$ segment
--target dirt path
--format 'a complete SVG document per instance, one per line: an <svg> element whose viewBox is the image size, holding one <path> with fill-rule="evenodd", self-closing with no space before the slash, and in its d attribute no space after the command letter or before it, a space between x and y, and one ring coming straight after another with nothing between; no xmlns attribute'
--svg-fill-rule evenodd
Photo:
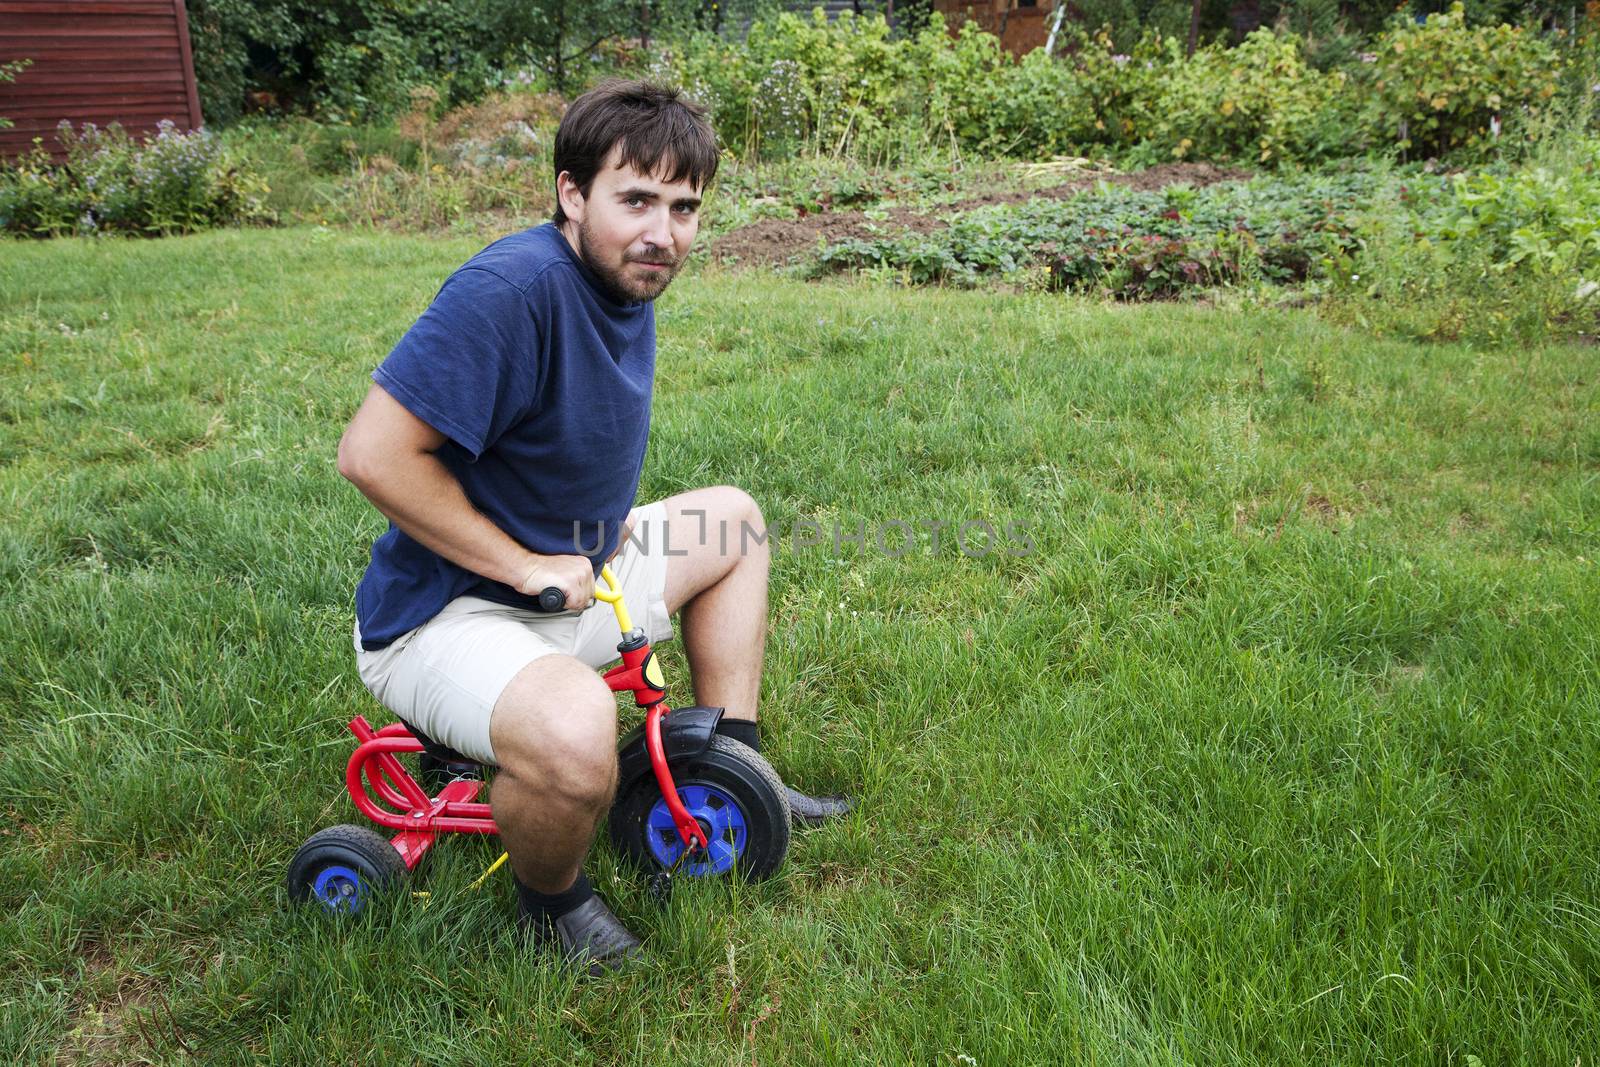
<svg viewBox="0 0 1600 1067"><path fill-rule="evenodd" d="M1062 199L1102 181L1141 190L1154 190L1181 183L1198 187L1251 177L1251 172L1204 163L1162 164L1137 173L1112 175L1085 175L1059 185L1037 190L1005 190L935 208L930 215L907 208L891 208L887 219L871 220L859 211L822 212L795 219L765 219L726 233L713 242L709 251L713 261L727 265L750 266L781 266L816 249L819 236L830 243L853 237L863 238L896 231L931 232L944 227L955 213L986 205L1021 203L1034 198Z"/></svg>

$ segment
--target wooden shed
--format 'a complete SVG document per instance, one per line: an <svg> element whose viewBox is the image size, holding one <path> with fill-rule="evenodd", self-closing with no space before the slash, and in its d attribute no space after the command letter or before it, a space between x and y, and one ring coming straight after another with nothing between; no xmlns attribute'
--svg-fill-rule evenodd
<svg viewBox="0 0 1600 1067"><path fill-rule="evenodd" d="M1004 48L1017 56L1046 44L1057 0L934 0L934 8L944 14L952 32L956 32L962 22L970 19L977 22L981 28L999 37ZM1073 13L1070 8L1066 15L1070 19Z"/></svg>
<svg viewBox="0 0 1600 1067"><path fill-rule="evenodd" d="M0 0L0 64L25 59L31 62L11 83L0 82L0 114L15 124L0 131L0 157L12 157L28 150L37 136L51 151L56 151L55 126L64 119L77 124L88 121L104 126L116 121L131 133L152 131L161 119L170 119L182 130L197 128L201 121L184 0Z"/></svg>

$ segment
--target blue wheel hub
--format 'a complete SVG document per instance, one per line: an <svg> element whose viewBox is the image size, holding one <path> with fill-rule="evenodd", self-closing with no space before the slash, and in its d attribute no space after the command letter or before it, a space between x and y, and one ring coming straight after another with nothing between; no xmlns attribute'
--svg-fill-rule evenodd
<svg viewBox="0 0 1600 1067"><path fill-rule="evenodd" d="M367 887L358 872L348 866L334 865L321 869L312 886L311 896L330 912L352 915L360 911L364 904Z"/></svg>
<svg viewBox="0 0 1600 1067"><path fill-rule="evenodd" d="M732 869L747 843L747 823L743 811L729 795L715 786L691 784L679 786L679 797L690 815L700 824L709 842L707 853L683 859L685 849L664 798L658 798L647 816L645 834L648 847L656 862L667 870L682 862L677 869L686 874L697 877L724 875Z"/></svg>

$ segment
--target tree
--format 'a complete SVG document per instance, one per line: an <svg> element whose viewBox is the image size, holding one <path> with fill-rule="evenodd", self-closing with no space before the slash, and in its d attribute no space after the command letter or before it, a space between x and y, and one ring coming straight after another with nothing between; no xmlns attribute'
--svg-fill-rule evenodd
<svg viewBox="0 0 1600 1067"><path fill-rule="evenodd" d="M657 4L644 0L591 0L579 6L563 0L496 0L497 33L525 60L537 66L550 77L553 89L565 94L575 82L574 65L591 56L600 44L615 37L647 34Z"/></svg>

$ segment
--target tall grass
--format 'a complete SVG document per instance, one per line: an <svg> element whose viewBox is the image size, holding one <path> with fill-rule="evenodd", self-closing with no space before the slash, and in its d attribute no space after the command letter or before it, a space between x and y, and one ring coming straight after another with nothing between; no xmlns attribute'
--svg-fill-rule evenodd
<svg viewBox="0 0 1600 1067"><path fill-rule="evenodd" d="M1560 263L1546 263L1535 257L1512 267L1504 241L1482 236L1445 242L1419 240L1419 217L1437 216L1441 205L1426 194L1398 213L1389 205L1372 205L1361 256L1343 264L1331 277L1334 299L1325 306L1332 318L1378 332L1419 339L1459 340L1495 345L1523 345L1563 336L1595 341L1600 331L1600 267L1600 232L1592 233ZM1562 218L1561 196L1539 192L1565 180L1594 190L1600 183L1600 37L1584 48L1572 50L1564 91L1536 122L1531 146L1520 160L1502 160L1484 170L1524 185L1523 196L1509 195L1499 207L1511 225L1525 228L1530 238L1561 242L1576 217ZM1443 191L1441 200L1448 210L1455 198ZM1565 210L1575 215L1587 209L1574 205Z"/></svg>
<svg viewBox="0 0 1600 1067"><path fill-rule="evenodd" d="M333 471L332 450L372 367L474 243L294 230L130 243L67 241L10 249L0 266L0 892L0 1058L7 1062L824 1063L1574 1063L1600 1054L1599 647L1600 351L1567 345L1500 351L1371 339L1298 312L1097 305L1076 298L789 284L758 276L689 275L662 300L656 418L643 495L726 481L749 488L774 523L866 524L868 542L778 549L763 708L770 756L792 782L856 792L858 815L798 839L784 872L763 886L689 885L658 909L602 845L591 874L648 945L648 961L619 979L581 983L517 942L505 880L471 891L494 843L449 840L405 894L348 927L289 911L279 888L285 861L306 834L354 815L340 785L349 715L381 716L355 679L348 640L351 592L380 519ZM923 532L899 559L871 548L873 529L889 521L1030 520L1035 552L971 557Z"/></svg>
<svg viewBox="0 0 1600 1067"><path fill-rule="evenodd" d="M245 124L228 131L228 142L250 157L271 188L270 203L285 220L420 232L503 230L545 217L554 204L551 153L560 104L557 98L522 92L496 92L475 103L437 115L438 94L424 87L413 92L413 108L392 125L331 126L306 120Z"/></svg>

